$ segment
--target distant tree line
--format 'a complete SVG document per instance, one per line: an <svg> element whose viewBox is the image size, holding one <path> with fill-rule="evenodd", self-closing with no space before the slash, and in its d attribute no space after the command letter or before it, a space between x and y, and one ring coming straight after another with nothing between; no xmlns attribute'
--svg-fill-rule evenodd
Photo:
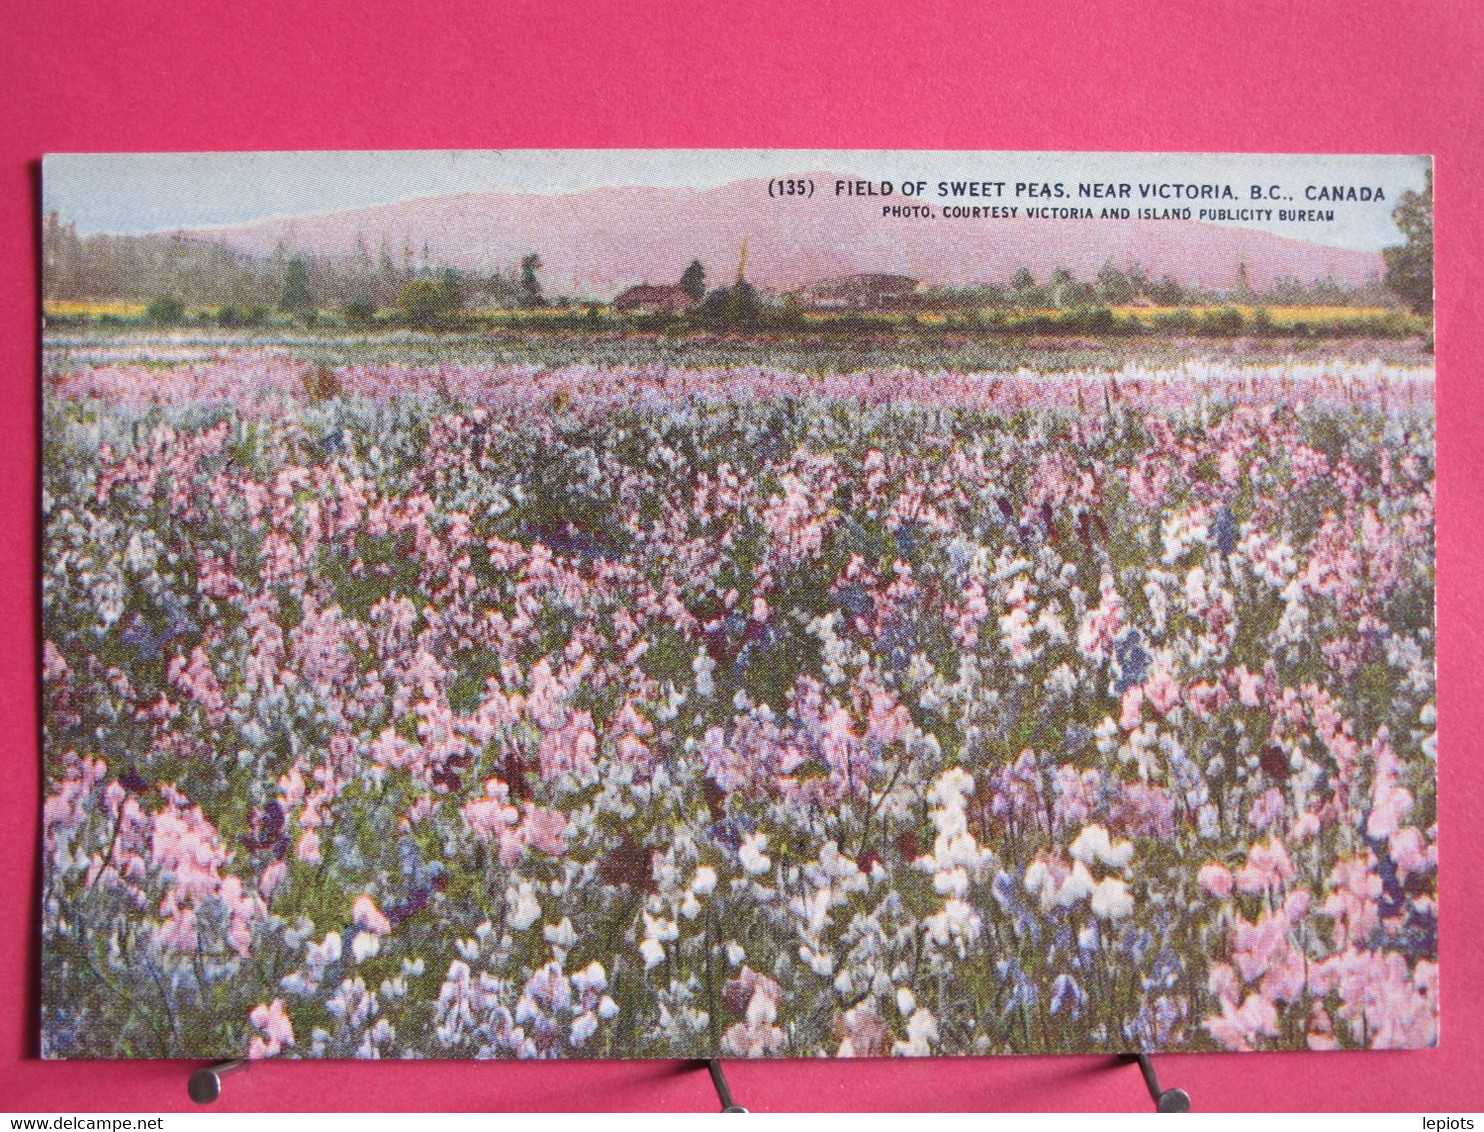
<svg viewBox="0 0 1484 1132"><path fill-rule="evenodd" d="M1280 277L1261 289L1251 287L1245 265L1238 263L1234 285L1228 289L1182 283L1166 274L1154 279L1138 262L1122 268L1108 260L1091 280L1078 279L1068 268L1057 268L1041 281L1027 266L1017 269L1006 283L930 289L919 296L922 306L942 310L1076 310L1084 308L1142 306L1177 308L1236 304L1245 306L1396 307L1399 298L1377 277L1359 286L1349 286L1331 277L1304 282L1292 277Z"/></svg>
<svg viewBox="0 0 1484 1132"><path fill-rule="evenodd" d="M385 243L373 254L362 240L350 255L322 256L293 252L281 245L271 256L248 255L217 241L172 234L79 236L74 226L51 213L43 226L44 298L52 301L106 299L154 303L168 299L157 311L167 316L176 302L184 308L219 308L229 324L249 325L275 312L303 317L318 311L342 312L349 321L369 321L379 310L413 311L421 318L445 321L472 303L491 308L543 306L540 256L533 253L503 272L465 273L435 262L427 251L394 255Z"/></svg>

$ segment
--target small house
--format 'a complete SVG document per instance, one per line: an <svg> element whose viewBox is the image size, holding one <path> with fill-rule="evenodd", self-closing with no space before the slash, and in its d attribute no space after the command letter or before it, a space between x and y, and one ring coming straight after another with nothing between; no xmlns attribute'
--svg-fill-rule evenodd
<svg viewBox="0 0 1484 1132"><path fill-rule="evenodd" d="M694 299L681 287L672 285L646 285L629 287L614 300L613 307L622 314L653 314L672 315L685 313L695 305Z"/></svg>
<svg viewBox="0 0 1484 1132"><path fill-rule="evenodd" d="M841 309L862 311L903 309L915 306L918 280L905 275L881 273L859 273L822 280L808 288L804 295L806 302L817 309Z"/></svg>

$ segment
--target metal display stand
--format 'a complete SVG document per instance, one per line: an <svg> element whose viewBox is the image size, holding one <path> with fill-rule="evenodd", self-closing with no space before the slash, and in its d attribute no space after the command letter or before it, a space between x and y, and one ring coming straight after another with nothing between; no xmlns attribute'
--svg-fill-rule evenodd
<svg viewBox="0 0 1484 1132"><path fill-rule="evenodd" d="M187 1087L190 1098L198 1104L211 1104L219 1098L223 1089L222 1078L230 1074L247 1068L249 1063L245 1060L240 1059L220 1063L195 1070L190 1076Z"/></svg>
<svg viewBox="0 0 1484 1132"><path fill-rule="evenodd" d="M1157 1113L1187 1113L1191 1111L1191 1098L1185 1090L1180 1088L1162 1089L1150 1055L1141 1053L1121 1055L1120 1061L1137 1063ZM199 1104L211 1104L219 1098L223 1089L222 1078L249 1066L247 1060L233 1060L198 1069L191 1074L188 1084L188 1092L192 1100ZM703 1062L707 1068L723 1113L749 1113L748 1109L736 1102L726 1078L720 1057Z"/></svg>
<svg viewBox="0 0 1484 1132"><path fill-rule="evenodd" d="M1193 1109L1190 1095L1184 1089L1176 1088L1162 1090L1150 1056L1146 1053L1124 1055L1124 1060L1137 1062L1151 1098L1155 1103L1155 1112L1160 1113L1189 1113Z"/></svg>
<svg viewBox="0 0 1484 1132"><path fill-rule="evenodd" d="M736 1103L727 1081L719 1058L712 1058L706 1063L721 1106L721 1113L748 1113L748 1109Z"/></svg>

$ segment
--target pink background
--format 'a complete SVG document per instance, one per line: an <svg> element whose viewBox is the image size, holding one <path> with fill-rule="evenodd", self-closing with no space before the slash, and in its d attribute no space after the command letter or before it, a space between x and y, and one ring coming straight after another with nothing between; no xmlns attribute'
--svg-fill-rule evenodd
<svg viewBox="0 0 1484 1132"><path fill-rule="evenodd" d="M1362 0L1191 5L1128 0L1082 4L756 3L534 3L262 0L212 7L148 0L0 0L0 249L0 684L10 742L0 806L0 1109L160 1111L186 1107L187 1063L43 1063L36 1059L38 769L35 557L37 432L36 162L45 151L702 146L1429 153L1437 156L1439 440L1439 562L1443 1039L1436 1051L1167 1057L1158 1063L1166 1084L1187 1087L1200 1109L1357 1109L1451 1111L1484 1109L1484 695L1484 583L1480 477L1484 470L1484 323L1480 319L1484 163L1480 159L1484 14L1467 0L1380 4ZM706 1073L678 1063L439 1064L269 1063L230 1079L220 1109L715 1109ZM733 1089L751 1109L1139 1109L1148 1106L1136 1070L1101 1057L986 1061L730 1064Z"/></svg>

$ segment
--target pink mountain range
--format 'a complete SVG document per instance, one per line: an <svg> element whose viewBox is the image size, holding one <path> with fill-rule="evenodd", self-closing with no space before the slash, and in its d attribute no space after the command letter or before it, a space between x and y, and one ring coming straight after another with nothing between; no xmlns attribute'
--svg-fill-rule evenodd
<svg viewBox="0 0 1484 1132"><path fill-rule="evenodd" d="M225 242L246 252L267 255L279 247L322 255L351 255L361 242L374 257L384 243L399 261L406 254L477 271L509 270L532 250L541 256L547 291L605 298L634 283L674 283L692 258L702 261L713 284L734 279L744 239L748 246L747 279L763 288L781 293L825 278L859 272L901 273L935 286L1004 281L1021 265L1043 280L1058 266L1089 280L1108 259L1123 268L1137 261L1153 278L1167 274L1181 282L1229 288L1243 262L1254 288L1286 275L1307 282L1327 276L1355 286L1383 271L1380 253L1305 242L1254 229L1180 220L1050 220L1026 218L1024 203L1016 219L896 219L882 216L883 199L834 197L835 174L814 173L815 197L770 199L765 180L745 180L710 189L622 185L555 195L490 192L435 197L186 233Z"/></svg>

